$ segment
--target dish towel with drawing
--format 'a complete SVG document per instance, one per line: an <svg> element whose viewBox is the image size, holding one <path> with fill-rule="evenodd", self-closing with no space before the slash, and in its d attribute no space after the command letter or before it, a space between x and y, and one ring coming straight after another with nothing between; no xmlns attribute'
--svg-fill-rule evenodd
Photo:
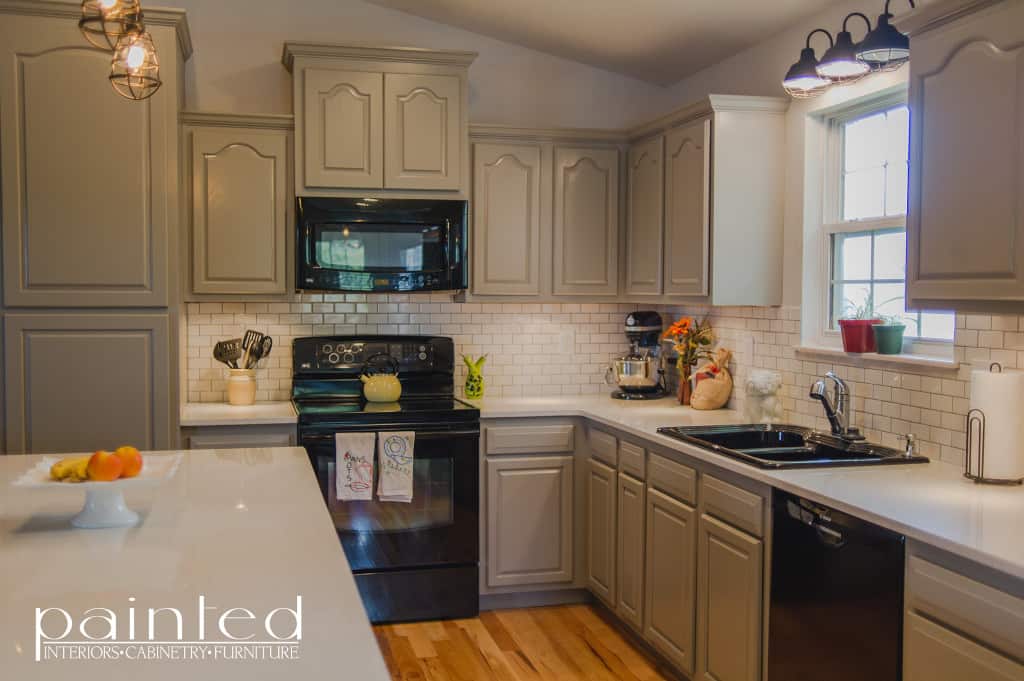
<svg viewBox="0 0 1024 681"><path fill-rule="evenodd" d="M336 455L335 477L337 499L341 501L372 500L374 472L374 453L376 438L374 433L335 433Z"/></svg>
<svg viewBox="0 0 1024 681"><path fill-rule="evenodd" d="M401 502L408 503L412 501L413 490L414 445L415 434L412 430L400 432L378 432L378 460L379 470L378 499L383 502Z"/></svg>

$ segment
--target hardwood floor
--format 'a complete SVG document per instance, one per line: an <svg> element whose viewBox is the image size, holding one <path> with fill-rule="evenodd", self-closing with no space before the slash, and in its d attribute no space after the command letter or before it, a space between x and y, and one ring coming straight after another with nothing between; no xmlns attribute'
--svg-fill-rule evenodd
<svg viewBox="0 0 1024 681"><path fill-rule="evenodd" d="M407 681L476 681L481 680L512 681L616 681L657 681L676 677L663 675L654 661L633 645L588 604L484 612L475 619L376 626L374 630L393 680Z"/></svg>

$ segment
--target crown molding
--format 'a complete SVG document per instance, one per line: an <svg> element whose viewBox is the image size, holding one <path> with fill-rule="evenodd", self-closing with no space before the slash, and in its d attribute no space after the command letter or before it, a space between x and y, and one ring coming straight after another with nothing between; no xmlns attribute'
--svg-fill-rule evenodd
<svg viewBox="0 0 1024 681"><path fill-rule="evenodd" d="M891 24L901 32L911 36L933 30L970 14L1001 2L1003 0L947 0L943 2L937 2L923 6L892 20Z"/></svg>
<svg viewBox="0 0 1024 681"><path fill-rule="evenodd" d="M317 43L313 42L288 42L283 45L282 63L291 72L296 57L372 60L376 61L414 63L445 66L468 67L478 56L478 52L466 51L434 50L425 48L407 47L381 47L369 45Z"/></svg>
<svg viewBox="0 0 1024 681"><path fill-rule="evenodd" d="M720 112L754 112L783 115L789 110L790 102L787 98L757 96L712 94L692 104L679 108L652 121L634 127L624 131L625 137L631 142L662 132L669 128Z"/></svg>
<svg viewBox="0 0 1024 681"><path fill-rule="evenodd" d="M179 114L179 123L183 125L192 125L208 127L221 127L290 130L294 130L294 117L290 114L243 114L224 112L210 112L184 111Z"/></svg>
<svg viewBox="0 0 1024 681"><path fill-rule="evenodd" d="M530 128L491 124L470 124L469 134L472 141L495 141L514 142L529 141L533 142L576 143L586 142L613 145L618 145L626 142L624 131L611 129L565 128Z"/></svg>
<svg viewBox="0 0 1024 681"><path fill-rule="evenodd" d="M14 14L73 19L77 20L81 15L81 3L70 0L0 0L0 14ZM143 7L145 24L174 27L178 45L185 61L191 57L193 50L189 26L185 10L174 8L152 7Z"/></svg>

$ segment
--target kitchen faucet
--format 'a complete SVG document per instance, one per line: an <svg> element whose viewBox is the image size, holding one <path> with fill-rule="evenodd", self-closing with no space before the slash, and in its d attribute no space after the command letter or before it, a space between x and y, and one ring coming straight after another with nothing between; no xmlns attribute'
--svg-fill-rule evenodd
<svg viewBox="0 0 1024 681"><path fill-rule="evenodd" d="M822 379L818 380L811 386L809 396L821 402L831 426L832 434L845 440L860 440L865 439L858 429L850 425L851 408L850 406L851 396L849 388L845 382L834 373L829 370ZM829 398L826 383L829 379L834 382L833 396Z"/></svg>

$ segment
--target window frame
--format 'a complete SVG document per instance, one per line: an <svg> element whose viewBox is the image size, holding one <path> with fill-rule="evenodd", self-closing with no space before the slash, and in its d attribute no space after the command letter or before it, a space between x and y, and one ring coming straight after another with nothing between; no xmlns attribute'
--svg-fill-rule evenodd
<svg viewBox="0 0 1024 681"><path fill-rule="evenodd" d="M823 182L819 236L821 272L818 277L819 294L816 303L818 310L818 337L831 346L841 347L841 331L831 328L833 265L834 254L832 248L834 235L906 228L908 218L907 214L850 220L842 220L844 152L844 125L851 121L890 109L908 105L908 97L905 89L858 101L826 114L823 119L825 143ZM909 338L913 354L947 356L955 341L918 337Z"/></svg>

